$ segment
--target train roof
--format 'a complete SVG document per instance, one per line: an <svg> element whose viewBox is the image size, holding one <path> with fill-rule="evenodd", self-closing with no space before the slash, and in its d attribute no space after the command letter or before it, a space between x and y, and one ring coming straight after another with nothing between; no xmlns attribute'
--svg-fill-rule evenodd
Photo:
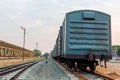
<svg viewBox="0 0 120 80"><path fill-rule="evenodd" d="M88 11L92 12L95 12L99 13L104 14L110 17L110 15L106 13L100 11L94 10L89 10L85 9L87 10L77 10L66 13L66 15L68 15L74 13L87 11L90 12Z"/></svg>

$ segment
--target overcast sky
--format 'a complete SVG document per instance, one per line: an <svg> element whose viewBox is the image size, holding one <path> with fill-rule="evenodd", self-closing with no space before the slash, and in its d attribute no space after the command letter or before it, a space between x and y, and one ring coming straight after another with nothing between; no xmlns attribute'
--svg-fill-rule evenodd
<svg viewBox="0 0 120 80"><path fill-rule="evenodd" d="M107 13L111 15L112 36L112 44L115 45L115 44L120 45L120 21L120 1L118 0L0 0L0 39L11 43L14 44L18 45L22 47L23 41L23 30L21 29L21 25L22 26L26 28L26 48L32 50L35 48L36 48L36 43L37 41L39 45L38 48L44 52L48 52L52 50L55 43L56 38L58 33L59 27L60 26L61 26L65 13L76 10L87 9L89 9L101 11Z"/></svg>

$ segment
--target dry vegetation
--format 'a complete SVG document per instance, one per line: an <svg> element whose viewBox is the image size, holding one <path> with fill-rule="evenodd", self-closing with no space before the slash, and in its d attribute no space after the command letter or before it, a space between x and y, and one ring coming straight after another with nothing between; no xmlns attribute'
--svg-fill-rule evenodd
<svg viewBox="0 0 120 80"><path fill-rule="evenodd" d="M25 58L24 61L21 59L12 59L4 60L0 60L0 67L6 66L13 65L25 62L29 62L29 61L43 59L41 58Z"/></svg>
<svg viewBox="0 0 120 80"><path fill-rule="evenodd" d="M109 76L113 78L115 79L113 80L120 80L120 63L107 63L107 68L102 67L98 66L96 70L96 72L102 73L103 74L107 76Z"/></svg>

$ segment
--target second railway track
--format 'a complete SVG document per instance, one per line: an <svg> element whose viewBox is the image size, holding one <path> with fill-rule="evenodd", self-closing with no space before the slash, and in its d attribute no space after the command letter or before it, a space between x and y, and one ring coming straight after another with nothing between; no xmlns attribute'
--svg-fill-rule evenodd
<svg viewBox="0 0 120 80"><path fill-rule="evenodd" d="M0 79L5 80L16 80L17 76L18 78L19 76L20 75L27 69L33 65L41 61L31 61L33 62L29 62L16 65L9 66L1 68L0 69ZM10 77L7 77L8 76Z"/></svg>

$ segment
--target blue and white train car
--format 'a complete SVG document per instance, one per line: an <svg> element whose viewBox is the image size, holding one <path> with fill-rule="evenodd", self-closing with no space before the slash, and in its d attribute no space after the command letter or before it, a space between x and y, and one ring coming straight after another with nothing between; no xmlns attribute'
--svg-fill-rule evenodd
<svg viewBox="0 0 120 80"><path fill-rule="evenodd" d="M111 58L111 19L110 15L107 14L102 12L91 10L77 10L79 11L74 11L67 13L65 17L62 25L60 29L59 34L56 41L57 48L53 50L57 51L56 52L55 54L59 54L55 56L61 61L66 63L70 68L74 67L75 69L76 65L75 65L77 62L77 67L81 69L86 69L87 65L90 69L90 71L94 71L96 66L98 65L98 63L97 59L104 60L105 62L105 68L106 66L106 60L112 59Z"/></svg>

